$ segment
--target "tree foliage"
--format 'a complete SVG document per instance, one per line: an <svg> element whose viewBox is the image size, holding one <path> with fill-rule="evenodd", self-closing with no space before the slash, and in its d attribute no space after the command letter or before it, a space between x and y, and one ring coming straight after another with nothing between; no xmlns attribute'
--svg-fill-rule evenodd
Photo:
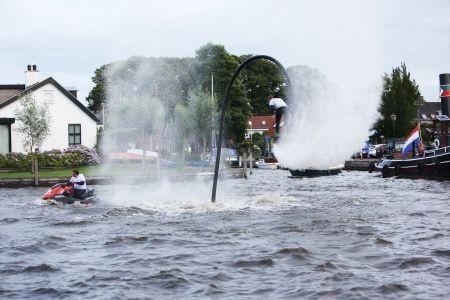
<svg viewBox="0 0 450 300"><path fill-rule="evenodd" d="M204 154L206 151L206 146L211 134L212 130L216 129L216 122L217 118L216 113L216 102L206 93L198 90L190 93L189 98L186 104L178 103L175 108L174 119L174 124L176 129L177 137L179 141L180 150L184 151L189 140L190 141L195 142L202 145Z"/></svg>
<svg viewBox="0 0 450 300"><path fill-rule="evenodd" d="M15 112L15 117L19 125L17 129L21 134L23 138L23 150L32 152L34 148L41 147L43 143L50 134L50 126L51 118L47 107L43 105L39 105L31 93L27 93L20 98L20 107Z"/></svg>
<svg viewBox="0 0 450 300"><path fill-rule="evenodd" d="M93 83L95 84L89 94L86 98L88 105L88 109L94 112L98 112L102 109L102 105L106 99L106 82L105 71L108 65L104 65L99 68L95 70L94 75L92 78Z"/></svg>
<svg viewBox="0 0 450 300"><path fill-rule="evenodd" d="M244 84L249 102L251 106L251 111L253 115L268 115L272 113L268 105L267 100L269 95L274 95L277 97L285 98L285 80L283 75L278 66L267 60L258 60L249 64L246 68L242 70L241 75L242 83ZM252 55L243 55L238 58L241 63Z"/></svg>
<svg viewBox="0 0 450 300"><path fill-rule="evenodd" d="M214 75L214 93L220 104L223 101L228 83L239 64L239 60L237 56L232 55L228 53L223 45L217 45L209 43L203 46L196 51L196 56L194 60L194 71L196 84L203 90L208 90L211 85L211 75ZM248 118L251 113L250 107L245 88L240 78L235 81L230 92L230 97L225 117L225 135L228 140L232 140L235 143L239 143L244 139Z"/></svg>
<svg viewBox="0 0 450 300"><path fill-rule="evenodd" d="M215 124L217 120L216 109L216 104L214 100L211 96L204 92L200 91L191 92L188 102L187 106L189 121L190 132L195 134L195 137L202 143L203 147L203 152L206 152L206 145L207 141L211 135L212 130L216 128Z"/></svg>
<svg viewBox="0 0 450 300"><path fill-rule="evenodd" d="M385 74L383 78L384 83L384 87L381 99L381 104L379 110L381 117L375 126L377 133L386 137L392 137L394 134L394 123L391 119L391 114L394 113L397 115L395 123L395 134L397 137L406 136L414 126L413 122L416 116L416 109L415 102L420 96L419 88L415 80L411 78L411 75L404 62L400 67L397 67L392 70L391 74Z"/></svg>
<svg viewBox="0 0 450 300"><path fill-rule="evenodd" d="M97 69L92 79L95 85L86 99L89 104L88 108L99 114L107 97L110 106L110 94L119 95L130 98L135 97L156 97L163 103L166 114L166 122L174 123L177 113L176 109L180 105L187 105L194 100L204 99L196 103L201 105L200 109L211 109L211 114L216 114L223 100L228 83L236 68L249 55L239 57L228 52L223 45L208 43L197 50L194 58L160 58L137 56L132 57L124 61L116 62L104 65ZM284 80L277 66L267 61L257 61L248 66L248 70L243 70L242 74L235 82L232 88L225 120L225 135L226 139L236 144L241 142L244 138L248 119L251 114L257 115L268 114L267 95L274 94L284 95L283 84ZM210 138L211 132L205 133L213 127L206 124L197 127L202 129L200 134L203 145ZM214 76L214 104L208 102L211 94L211 81ZM178 108L178 115L182 110ZM205 115L205 111L199 113ZM214 121L218 123L218 117Z"/></svg>

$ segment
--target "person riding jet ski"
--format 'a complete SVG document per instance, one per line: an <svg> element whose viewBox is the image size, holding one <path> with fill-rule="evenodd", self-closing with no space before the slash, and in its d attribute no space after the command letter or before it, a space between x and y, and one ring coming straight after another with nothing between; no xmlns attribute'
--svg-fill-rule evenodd
<svg viewBox="0 0 450 300"><path fill-rule="evenodd" d="M79 173L78 169L74 169L72 173L72 177L70 179L70 183L73 185L74 191L73 197L78 199L82 199L84 194L85 194L87 188L86 181L84 175Z"/></svg>
<svg viewBox="0 0 450 300"><path fill-rule="evenodd" d="M94 189L87 189L86 181L84 175L80 174L78 170L73 170L72 176L69 181L58 183L52 186L44 195L42 199L45 200L45 203L52 204L60 203L67 204L79 203L84 204L94 203Z"/></svg>

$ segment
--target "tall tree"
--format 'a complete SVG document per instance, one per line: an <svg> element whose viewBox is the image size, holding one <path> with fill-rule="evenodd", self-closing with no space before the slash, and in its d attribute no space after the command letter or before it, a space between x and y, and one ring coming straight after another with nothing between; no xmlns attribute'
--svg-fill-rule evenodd
<svg viewBox="0 0 450 300"><path fill-rule="evenodd" d="M88 104L87 108L95 113L99 113L106 98L106 80L105 71L108 65L103 65L96 69L92 78L94 86L86 98Z"/></svg>
<svg viewBox="0 0 450 300"><path fill-rule="evenodd" d="M179 103L175 106L174 115L174 120L176 139L178 141L176 144L181 154L181 161L185 163L185 150L187 146L188 141L192 134L191 126L192 126L187 105L181 104L183 103Z"/></svg>
<svg viewBox="0 0 450 300"><path fill-rule="evenodd" d="M124 61L120 61L101 66L100 68L96 69L92 79L94 86L86 98L88 104L88 108L94 112L99 114L107 97L114 97L118 94L122 95L145 96L149 95L159 98L164 104L168 114L172 116L176 103L182 101L186 101L190 90L193 86L193 80L191 70L193 58L160 58L137 56L133 56Z"/></svg>
<svg viewBox="0 0 450 300"><path fill-rule="evenodd" d="M23 147L25 151L33 152L34 149L41 147L44 141L46 140L50 133L50 126L51 118L48 109L45 105L39 105L31 93L27 93L20 98L20 106L15 111L15 117L17 120L19 125L17 129L23 136Z"/></svg>
<svg viewBox="0 0 450 300"><path fill-rule="evenodd" d="M273 95L284 98L285 96L285 80L283 75L277 65L267 60L257 60L248 65L241 73L241 78L246 90L251 107L252 115L268 115L272 113L268 105L267 100L269 95ZM243 55L238 58L241 63L252 55Z"/></svg>
<svg viewBox="0 0 450 300"><path fill-rule="evenodd" d="M400 67L397 67L392 70L391 74L385 74L383 79L384 81L384 87L381 99L381 104L379 110L381 117L376 124L375 128L379 134L388 137L393 137L394 133L394 123L391 119L391 114L395 113L397 116L395 123L395 135L398 137L405 136L410 132L414 125L412 124L416 115L416 111L415 102L421 95L417 84L407 69L405 63L402 63Z"/></svg>
<svg viewBox="0 0 450 300"><path fill-rule="evenodd" d="M196 91L191 93L187 105L189 114L190 124L191 130L199 140L202 145L203 153L206 153L206 146L209 139L211 135L212 130L216 128L217 117L216 110L216 104L209 94L201 91Z"/></svg>
<svg viewBox="0 0 450 300"><path fill-rule="evenodd" d="M193 71L195 75L195 81L197 85L204 90L210 91L211 81L211 75L214 75L214 93L218 100L218 103L222 103L228 83L239 64L239 60L237 56L229 54L223 45L218 45L209 43L203 46L196 51L196 55L193 66ZM230 92L230 97L225 118L225 134L227 139L237 143L241 142L244 138L248 119L251 113L251 108L246 93L245 87L239 77L235 82Z"/></svg>
<svg viewBox="0 0 450 300"><path fill-rule="evenodd" d="M149 95L129 98L123 98L116 102L114 106L110 108L111 115L107 120L107 126L119 132L114 142L108 140L109 146L125 148L130 140L138 141L141 145L144 155L146 150L150 150L150 140L155 139L151 150L161 150L158 144L158 140L160 139L164 129L166 116L164 106L160 99ZM123 131L124 135L119 133ZM142 161L145 162L145 156Z"/></svg>

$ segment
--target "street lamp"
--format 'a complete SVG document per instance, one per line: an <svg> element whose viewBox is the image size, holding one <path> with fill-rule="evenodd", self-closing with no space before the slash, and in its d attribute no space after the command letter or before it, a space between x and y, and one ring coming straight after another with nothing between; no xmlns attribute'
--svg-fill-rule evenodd
<svg viewBox="0 0 450 300"><path fill-rule="evenodd" d="M397 118L397 115L394 113L392 113L391 116L390 115L393 125L393 151L395 151L396 141L395 127L395 123Z"/></svg>

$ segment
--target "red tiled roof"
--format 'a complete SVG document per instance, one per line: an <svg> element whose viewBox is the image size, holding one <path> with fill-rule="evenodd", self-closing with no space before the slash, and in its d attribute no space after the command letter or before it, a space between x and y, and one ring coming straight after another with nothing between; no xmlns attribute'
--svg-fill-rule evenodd
<svg viewBox="0 0 450 300"><path fill-rule="evenodd" d="M275 130L274 126L275 122L274 117L271 115L267 116L254 116L250 118L251 126L248 122L248 128L254 130L267 130L267 133L264 135L273 136L275 132Z"/></svg>

